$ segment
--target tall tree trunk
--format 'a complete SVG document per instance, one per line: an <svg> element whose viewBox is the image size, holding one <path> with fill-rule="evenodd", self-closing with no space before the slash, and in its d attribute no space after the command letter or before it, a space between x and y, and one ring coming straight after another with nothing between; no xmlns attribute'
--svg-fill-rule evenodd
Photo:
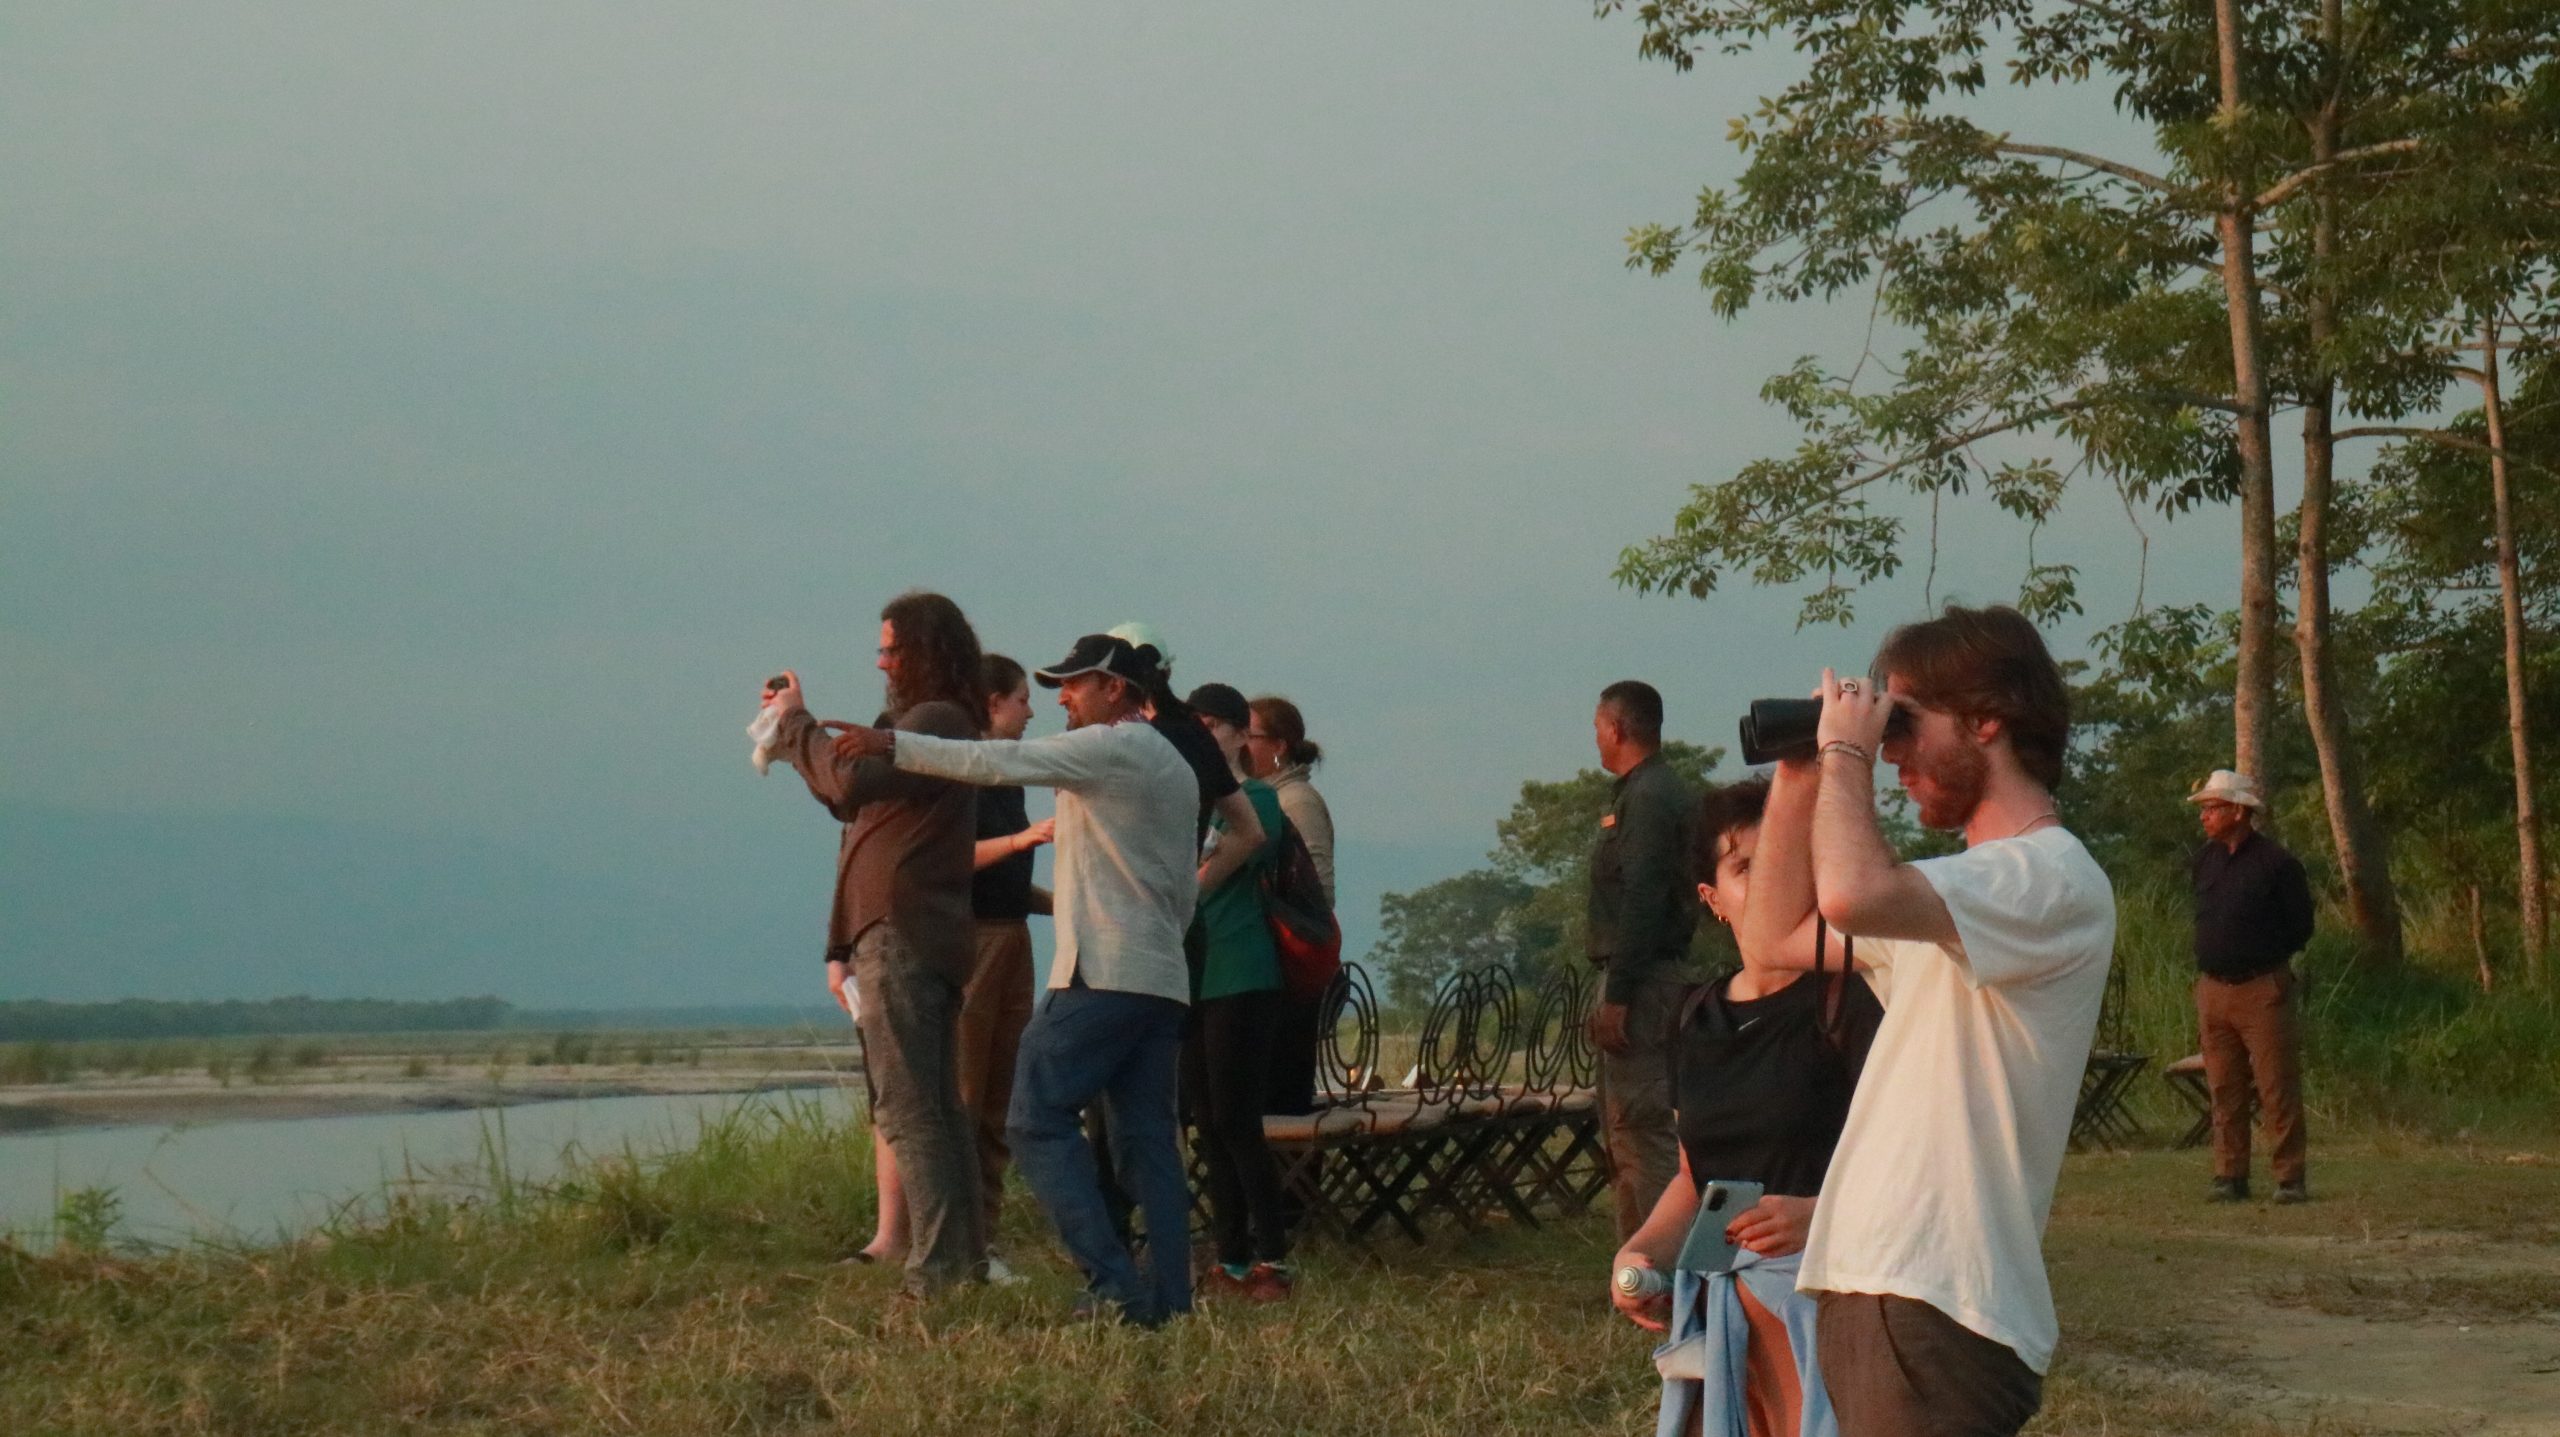
<svg viewBox="0 0 2560 1437"><path fill-rule="evenodd" d="M2361 962L2374 966L2394 966L2403 958L2403 929L2389 866L2387 842L2366 801L2352 729L2336 688L2329 644L2331 624L2327 528L2334 474L2333 406L2336 386L2323 367L2306 396L2303 422L2304 468L2297 555L2299 598L2295 630L2306 723L2318 756L2326 813ZM2306 314L2315 363L2322 363L2337 329L2335 296L2324 270L2336 247L2336 199L2333 187L2324 180L2311 195L2314 274L2306 297ZM2340 121L2335 80L2329 97L2309 125L2313 163L2327 162L2335 154ZM2338 63L2341 22L2338 0L2324 0L2321 30L2332 64Z"/></svg>
<svg viewBox="0 0 2560 1437"><path fill-rule="evenodd" d="M2217 222L2233 352L2242 529L2240 629L2234 704L2235 766L2258 781L2263 794L2273 786L2268 766L2274 692L2274 646L2277 623L2273 478L2268 392L2261 356L2260 288L2254 266L2254 219L2246 175L2229 180ZM2236 129L2243 111L2238 0L2215 0L2222 119Z"/></svg>
<svg viewBox="0 0 2560 1437"><path fill-rule="evenodd" d="M2525 635L2498 362L2499 325L2494 315L2483 325L2481 381L2488 438L2502 616L2510 740L2515 789L2516 826L2519 855L2519 898L2527 983L2537 987L2543 984L2547 914L2532 766L2525 669Z"/></svg>
<svg viewBox="0 0 2560 1437"><path fill-rule="evenodd" d="M2318 756L2325 807L2351 921L2357 930L2359 960L2374 966L2395 966L2404 956L2402 919L2389 866L2388 841L2366 801L2356 746L2342 700L2337 695L2330 644L2330 606L2326 525L2332 490L2334 445L2331 435L2331 385L2324 379L2309 397L2304 418L2305 460L2298 554L2300 596L2295 628L2306 721ZM2312 329L2316 341L2323 301L2314 299Z"/></svg>

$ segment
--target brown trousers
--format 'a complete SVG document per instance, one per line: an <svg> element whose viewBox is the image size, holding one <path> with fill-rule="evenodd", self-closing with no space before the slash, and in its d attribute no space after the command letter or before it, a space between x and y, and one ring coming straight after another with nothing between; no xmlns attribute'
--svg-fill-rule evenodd
<svg viewBox="0 0 2560 1437"><path fill-rule="evenodd" d="M1032 950L1027 923L1018 921L978 921L975 940L975 966L964 991L957 1029L959 1099L973 1128L982 1195L983 1227L992 1242L1003 1189L1003 1172L1010 1156L1005 1133L1020 1039L1033 1011Z"/></svg>
<svg viewBox="0 0 2560 1437"><path fill-rule="evenodd" d="M1611 1162L1616 1231L1622 1245L1649 1216L1655 1203L1679 1170L1679 1151L1674 1104L1674 1065L1679 1015L1689 987L1677 978L1640 983L1628 1004L1625 1051L1600 1055L1603 1120Z"/></svg>
<svg viewBox="0 0 2560 1437"><path fill-rule="evenodd" d="M1899 1296L1826 1292L1817 1294L1816 1347L1825 1388L1843 1437L2006 1437L2019 1431L2040 1407L2042 1380L2010 1347L1968 1329L1930 1304Z"/></svg>
<svg viewBox="0 0 2560 1437"><path fill-rule="evenodd" d="M2273 1175L2279 1184L2302 1183L2306 1178L2306 1138L2301 1097L2298 1004L2293 1000L2297 981L2288 966L2236 984L2200 975L2195 986L2201 1049L2211 1101L2215 1177L2246 1181L2250 1170L2249 1105L2254 1085L2258 1114L2271 1149Z"/></svg>

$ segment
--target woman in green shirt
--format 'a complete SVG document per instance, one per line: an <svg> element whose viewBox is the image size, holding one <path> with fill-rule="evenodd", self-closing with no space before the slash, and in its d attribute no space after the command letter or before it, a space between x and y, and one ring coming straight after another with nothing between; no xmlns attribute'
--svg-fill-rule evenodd
<svg viewBox="0 0 2560 1437"><path fill-rule="evenodd" d="M1198 1154L1204 1166L1218 1262L1200 1284L1204 1295L1238 1295L1257 1301L1279 1301L1291 1293L1287 1228L1279 1171L1262 1133L1263 1098L1270 1087L1282 995L1278 957L1265 912L1262 882L1280 846L1285 818L1271 786L1245 776L1244 739L1251 717L1242 693L1224 684L1208 684L1194 691L1187 700L1229 761L1266 835L1262 846L1215 889L1202 893L1197 912L1204 956L1195 983L1183 1085L1192 1107Z"/></svg>

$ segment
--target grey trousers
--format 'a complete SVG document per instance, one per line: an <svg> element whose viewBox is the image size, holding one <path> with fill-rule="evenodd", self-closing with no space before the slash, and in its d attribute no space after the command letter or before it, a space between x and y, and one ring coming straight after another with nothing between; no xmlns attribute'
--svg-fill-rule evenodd
<svg viewBox="0 0 2560 1437"><path fill-rule="evenodd" d="M974 1133L958 1089L956 1028L967 975L919 955L886 923L867 930L855 945L850 966L861 997L860 1032L876 1102L873 1117L898 1166L908 1214L905 1288L926 1295L982 1275L986 1248Z"/></svg>
<svg viewBox="0 0 2560 1437"><path fill-rule="evenodd" d="M1602 1102L1607 1143L1613 1170L1612 1182L1617 1236L1622 1243L1645 1221L1662 1192L1678 1174L1679 1156L1674 1099L1673 1069L1679 1014L1689 986L1676 978L1639 983L1628 1004L1625 1052L1601 1055Z"/></svg>

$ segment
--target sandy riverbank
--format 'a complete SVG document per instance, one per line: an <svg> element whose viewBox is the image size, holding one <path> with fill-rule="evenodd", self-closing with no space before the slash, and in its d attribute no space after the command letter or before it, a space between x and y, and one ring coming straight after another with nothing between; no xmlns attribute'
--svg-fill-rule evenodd
<svg viewBox="0 0 2560 1437"><path fill-rule="evenodd" d="M455 1070L410 1077L396 1068L330 1068L257 1081L235 1078L225 1085L201 1073L147 1078L85 1078L39 1085L0 1086L0 1134L128 1124L187 1124L475 1109L583 1098L740 1093L861 1083L858 1061L849 1056L834 1066L809 1063L809 1053L797 1052L791 1061L762 1067L730 1063L705 1067L627 1064L527 1067L494 1074L486 1070Z"/></svg>

